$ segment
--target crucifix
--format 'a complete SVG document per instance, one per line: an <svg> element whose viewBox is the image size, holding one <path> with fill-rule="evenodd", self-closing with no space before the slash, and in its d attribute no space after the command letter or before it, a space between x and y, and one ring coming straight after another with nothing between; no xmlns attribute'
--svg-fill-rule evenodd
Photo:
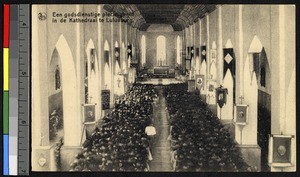
<svg viewBox="0 0 300 177"><path fill-rule="evenodd" d="M240 101L240 104L242 104L244 97L242 96L239 97Z"/></svg>
<svg viewBox="0 0 300 177"><path fill-rule="evenodd" d="M40 146L44 145L43 144L43 138L45 137L41 131L41 137Z"/></svg>

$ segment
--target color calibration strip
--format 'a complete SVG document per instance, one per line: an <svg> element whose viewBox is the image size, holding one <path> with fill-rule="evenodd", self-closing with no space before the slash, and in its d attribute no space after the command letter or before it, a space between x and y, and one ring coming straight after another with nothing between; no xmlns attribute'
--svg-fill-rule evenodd
<svg viewBox="0 0 300 177"><path fill-rule="evenodd" d="M30 149L29 144L29 87L30 78L29 80L30 72L29 65L30 41L29 37L30 29L30 17L29 19L30 6L27 4L10 5L5 3L4 7L3 42L3 175L29 175L29 153Z"/></svg>
<svg viewBox="0 0 300 177"><path fill-rule="evenodd" d="M18 175L18 110L18 93L19 95L18 88L18 69L19 57L18 53L19 47L18 33L19 29L18 20L18 13L19 5L10 4L10 20L9 53L9 175Z"/></svg>
<svg viewBox="0 0 300 177"><path fill-rule="evenodd" d="M14 67L14 69L18 73L14 76L18 78L18 85L17 90L13 91L18 93L18 112L18 132L18 147L18 175L29 175L30 165L30 156L29 158L30 151L29 140L30 142L29 127L30 122L29 115L30 111L29 107L30 101L29 97L30 97L30 44L30 4L18 4L18 15L16 15L18 23L18 32L13 32L17 34L18 50L16 49L17 57L18 59L15 68L12 64L10 67ZM11 63L14 61L11 55ZM13 35L10 36L13 37Z"/></svg>
<svg viewBox="0 0 300 177"><path fill-rule="evenodd" d="M4 9L3 14L4 12L3 18L4 16L3 23L3 52L3 175L9 175L9 48L10 18L10 7L8 4L4 4Z"/></svg>

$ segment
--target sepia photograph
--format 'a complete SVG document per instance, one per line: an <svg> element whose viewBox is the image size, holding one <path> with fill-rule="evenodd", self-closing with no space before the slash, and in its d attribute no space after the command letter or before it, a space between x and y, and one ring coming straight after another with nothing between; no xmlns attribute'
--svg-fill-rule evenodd
<svg viewBox="0 0 300 177"><path fill-rule="evenodd" d="M177 172L296 172L296 5L289 4L186 4L32 4L31 10L31 168L33 172L47 172L51 171L66 172Z"/></svg>

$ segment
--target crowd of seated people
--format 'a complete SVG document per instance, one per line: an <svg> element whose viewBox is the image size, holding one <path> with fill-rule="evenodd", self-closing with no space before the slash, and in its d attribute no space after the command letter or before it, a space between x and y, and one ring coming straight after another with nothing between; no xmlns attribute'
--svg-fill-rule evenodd
<svg viewBox="0 0 300 177"><path fill-rule="evenodd" d="M169 114L170 114L170 135L168 139L171 141L172 156L171 160L173 164L174 171L252 171L256 171L252 167L245 163L235 142L230 136L229 130L224 127L216 116L207 108L207 104L201 100L199 96L187 92L187 84L176 84L165 87L165 94L167 102Z"/></svg>
<svg viewBox="0 0 300 177"><path fill-rule="evenodd" d="M149 167L148 162L151 158L149 139L145 132L145 128L152 123L151 121L151 117L153 109L153 101L156 96L154 88L152 85L146 85L134 84L123 97L121 97L116 100L115 107L110 114L106 115L101 123L96 126L95 130L89 138L83 143L83 151L78 154L71 166L71 171L148 171Z"/></svg>

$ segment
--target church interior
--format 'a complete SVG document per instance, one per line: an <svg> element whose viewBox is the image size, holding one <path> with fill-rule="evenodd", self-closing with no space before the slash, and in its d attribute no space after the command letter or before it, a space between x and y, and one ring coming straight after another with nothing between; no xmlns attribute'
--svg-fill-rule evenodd
<svg viewBox="0 0 300 177"><path fill-rule="evenodd" d="M40 5L32 5L32 101L31 110L32 144L31 163L33 171L121 171L218 172L271 172L284 171L291 172L296 170L296 85L295 77L296 67L295 28L295 5L209 4L127 4L71 5ZM47 14L47 18L43 19L38 18L40 12Z"/></svg>

